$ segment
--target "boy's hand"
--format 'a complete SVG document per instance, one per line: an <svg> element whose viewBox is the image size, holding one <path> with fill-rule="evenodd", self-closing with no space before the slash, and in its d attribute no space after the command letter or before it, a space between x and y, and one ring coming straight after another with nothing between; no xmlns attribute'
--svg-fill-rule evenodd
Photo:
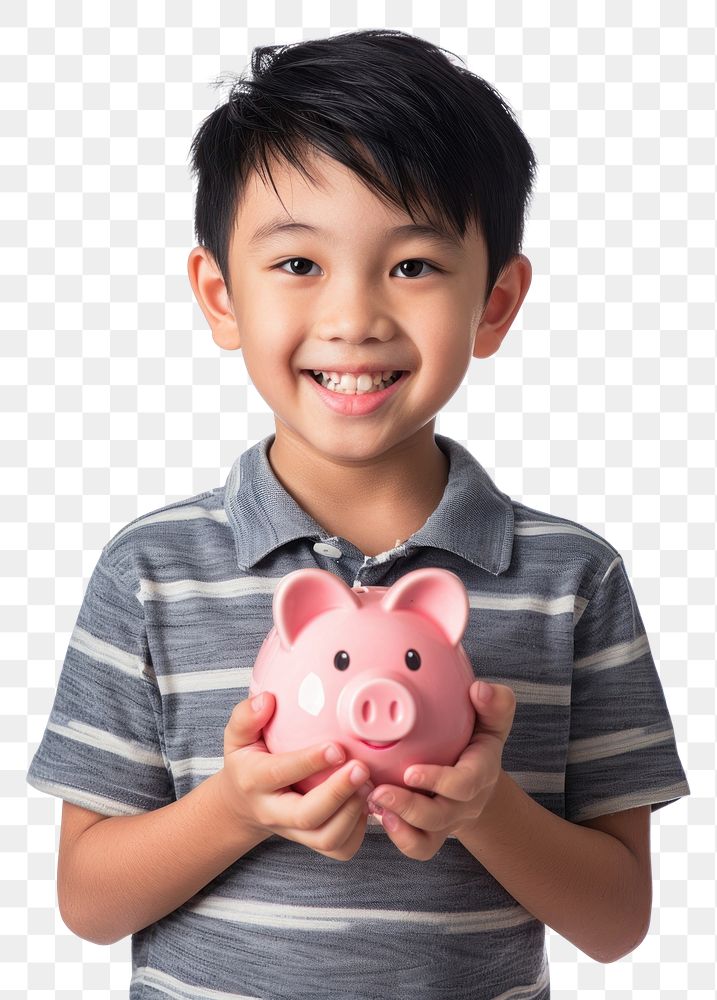
<svg viewBox="0 0 717 1000"><path fill-rule="evenodd" d="M274 712L275 698L270 692L264 692L261 710L254 711L250 697L236 705L224 732L224 766L222 772L225 804L236 821L261 833L271 832L306 846L325 856L340 860L350 860L359 848L364 836L368 817L367 796L374 786L368 779L368 768L354 759L348 761L320 785L303 794L290 790L290 785L339 762L326 760L326 747L339 745L323 743L293 752L271 754L259 734ZM362 769L357 779L351 776L356 766Z"/></svg>
<svg viewBox="0 0 717 1000"><path fill-rule="evenodd" d="M388 783L379 785L369 798L369 807L385 805L390 809L372 810L382 813L382 825L395 845L407 856L415 860L429 860L437 853L448 835L475 822L492 795L500 773L503 747L513 724L516 702L514 693L509 686L497 684L485 685L491 693L489 701L478 700L479 683L475 682L470 689L471 700L479 716L473 738L454 766L414 765L406 769L403 780L408 784L411 775L418 774L424 779L414 786L437 794L431 798ZM393 795L393 802L385 801L385 795Z"/></svg>

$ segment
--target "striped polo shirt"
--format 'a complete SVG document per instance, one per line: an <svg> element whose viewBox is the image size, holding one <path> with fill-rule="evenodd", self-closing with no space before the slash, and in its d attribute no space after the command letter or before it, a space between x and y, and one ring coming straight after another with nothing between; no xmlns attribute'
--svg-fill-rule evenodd
<svg viewBox="0 0 717 1000"><path fill-rule="evenodd" d="M469 450L445 435L434 436L451 465L442 500L419 531L389 551L368 558L350 541L327 533L279 483L267 458L272 434L237 457L225 485L143 515L119 531L105 546L90 578L65 658L49 720L26 777L33 787L104 815L136 814L166 806L223 766L223 731L235 703L248 697L251 669L272 621L273 590L288 572L316 566L339 576L348 586L391 586L400 576L422 567L445 567L464 580L471 608L463 643L477 677L511 686L518 702L502 760L504 770L540 805L572 823L650 803L653 811L690 793L657 669L621 555L603 537L572 521L526 507L501 492ZM550 991L544 927L452 836L428 862L409 859L398 850L372 816L361 847L350 861L338 861L274 834L251 850L178 909L132 936L131 998L303 1000L476 1000L548 998Z"/></svg>

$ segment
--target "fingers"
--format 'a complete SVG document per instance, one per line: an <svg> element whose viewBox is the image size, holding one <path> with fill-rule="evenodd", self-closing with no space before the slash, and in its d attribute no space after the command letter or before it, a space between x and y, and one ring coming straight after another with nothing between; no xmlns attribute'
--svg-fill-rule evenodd
<svg viewBox="0 0 717 1000"><path fill-rule="evenodd" d="M369 807L380 816L385 809L396 815L409 825L423 831L435 832L445 829L450 823L450 814L455 808L455 804L445 798L438 796L434 798L408 791L397 786L379 785L369 797Z"/></svg>
<svg viewBox="0 0 717 1000"><path fill-rule="evenodd" d="M407 856L421 860L430 859L440 847L449 831L466 819L476 819L493 792L501 771L502 750L513 723L516 705L515 694L509 686L498 684L483 685L477 682L470 687L470 696L478 717L473 739L453 767L425 764L417 764L407 768L402 778L407 787L384 784L378 786L369 798L369 808L382 817L382 824L393 841ZM481 697L483 687L487 688L488 698ZM421 793L433 793L433 798Z"/></svg>
<svg viewBox="0 0 717 1000"><path fill-rule="evenodd" d="M335 813L333 817L320 827L307 833L296 829L288 833L290 838L304 844L319 853L337 860L350 860L361 847L367 826L367 814L364 800L356 793Z"/></svg>
<svg viewBox="0 0 717 1000"><path fill-rule="evenodd" d="M471 701L478 715L476 731L497 737L504 743L512 727L516 708L516 698L512 688L506 685L481 681L473 683L470 688L470 695Z"/></svg>
<svg viewBox="0 0 717 1000"><path fill-rule="evenodd" d="M245 699L235 705L224 731L224 755L253 744L259 739L263 726L267 724L273 713L275 706L275 697L269 692L264 692L261 696L261 704L258 710L255 706L258 699L250 698Z"/></svg>
<svg viewBox="0 0 717 1000"><path fill-rule="evenodd" d="M360 811L369 792L373 789L373 785L369 780L369 771L365 765L352 759L322 783L305 794L295 813L302 828L313 829L325 823L359 790L362 790L361 801L355 804Z"/></svg>
<svg viewBox="0 0 717 1000"><path fill-rule="evenodd" d="M435 765L420 763L407 768L403 776L404 784L412 790L441 796L456 802L469 802L485 788L491 786L495 781L502 762L502 743L494 737L478 733L453 766Z"/></svg>
<svg viewBox="0 0 717 1000"><path fill-rule="evenodd" d="M365 831L368 812L366 798L374 786L367 778L369 769L355 760L350 760L319 785L303 795L288 793L272 800L273 825L283 835L304 844L321 853L340 860L350 859L359 848Z"/></svg>
<svg viewBox="0 0 717 1000"><path fill-rule="evenodd" d="M404 783L413 790L438 794L455 801L464 802L470 801L478 792L483 785L488 784L494 777L494 755L486 756L485 750L481 749L477 743L471 743L454 766L428 765L424 764L411 766L404 774Z"/></svg>
<svg viewBox="0 0 717 1000"><path fill-rule="evenodd" d="M280 753L262 753L258 760L251 760L255 783L264 793L275 792L289 787L304 779L323 771L327 771L327 781L345 761L347 755L339 743L323 743L296 751ZM262 727L273 714L275 703L274 696L268 692L263 692L263 703L257 711L249 698L236 705L225 731L225 752L228 743L236 748L245 747L256 742ZM328 794L333 796L336 807L344 801L346 792L351 793L369 778L368 767L353 759L344 769L344 780L330 783ZM351 771L351 764L360 769L353 780L348 777Z"/></svg>
<svg viewBox="0 0 717 1000"><path fill-rule="evenodd" d="M368 812L365 799L373 788L366 765L354 759L345 762L345 750L338 744L322 744L287 753L271 754L261 736L261 730L275 710L275 698L266 691L263 703L256 711L249 697L236 705L225 728L225 763L222 772L226 776L231 802L242 822L251 822L259 829L280 835L340 860L349 860L359 848L365 831ZM322 782L305 795L290 790L291 786L313 774Z"/></svg>
<svg viewBox="0 0 717 1000"><path fill-rule="evenodd" d="M306 778L327 771L327 777L332 777L336 770L345 760L345 752L339 744L321 744L296 751L272 754L267 752L256 765L256 779L263 792L273 792L287 788ZM366 780L365 776L359 784ZM359 764L354 759L353 764Z"/></svg>
<svg viewBox="0 0 717 1000"><path fill-rule="evenodd" d="M399 816L391 813L386 813L382 819L382 824L388 835L399 850L408 857L415 860L424 861L432 859L442 846L446 839L447 831L439 831L433 832L415 828Z"/></svg>
<svg viewBox="0 0 717 1000"><path fill-rule="evenodd" d="M288 787L306 778L325 770L329 772L344 763L346 756L343 747L336 743L323 743L296 751L280 753L262 753L257 761L252 759L253 781L264 792L274 792ZM273 713L275 705L274 696L268 692L263 692L263 705L257 711L251 703L256 700L249 698L236 704L225 730L225 754L257 743L262 728L268 721ZM362 784L368 778L368 770L363 764L365 775L357 784Z"/></svg>
<svg viewBox="0 0 717 1000"><path fill-rule="evenodd" d="M403 776L404 783L413 790L434 793L456 802L470 802L483 788L490 787L495 781L500 765L503 746L512 726L516 704L515 694L509 686L476 681L470 688L470 697L478 715L474 736L455 764L451 766L416 764L406 769ZM430 822L431 813L436 813L436 809L425 811L423 797L413 799L408 795L405 801L412 801L414 809L421 808L420 820ZM489 695L487 700L478 696L482 685L488 689ZM419 815L415 814L413 818L418 824Z"/></svg>

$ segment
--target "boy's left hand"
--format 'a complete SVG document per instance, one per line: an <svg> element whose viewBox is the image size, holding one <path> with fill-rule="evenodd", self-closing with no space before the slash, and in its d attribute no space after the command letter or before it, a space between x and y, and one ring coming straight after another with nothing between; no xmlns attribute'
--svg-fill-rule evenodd
<svg viewBox="0 0 717 1000"><path fill-rule="evenodd" d="M424 778L416 787L436 793L432 798L399 786L384 784L377 786L368 799L369 806L382 805L382 825L394 844L408 857L417 860L428 860L436 854L449 834L454 833L476 821L492 795L501 769L503 747L513 724L516 702L514 693L509 686L498 684L486 684L492 695L488 701L478 700L478 681L469 688L471 701L478 714L474 736L454 766L428 765L413 765L404 772L404 780L408 785L410 776L417 773ZM384 801L386 795L393 795L393 802Z"/></svg>

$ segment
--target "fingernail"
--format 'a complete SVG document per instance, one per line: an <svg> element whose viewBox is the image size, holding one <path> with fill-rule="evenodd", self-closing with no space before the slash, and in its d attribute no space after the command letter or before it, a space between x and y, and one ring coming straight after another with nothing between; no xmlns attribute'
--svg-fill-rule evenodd
<svg viewBox="0 0 717 1000"><path fill-rule="evenodd" d="M252 707L255 712L259 712L263 708L264 702L264 694L260 694L252 700Z"/></svg>
<svg viewBox="0 0 717 1000"><path fill-rule="evenodd" d="M369 773L366 767L360 764L355 764L350 773L350 779L353 784L361 784L365 782Z"/></svg>
<svg viewBox="0 0 717 1000"><path fill-rule="evenodd" d="M324 754L325 758L329 763L336 764L341 763L344 758L342 751L334 745L329 745L325 750Z"/></svg>
<svg viewBox="0 0 717 1000"><path fill-rule="evenodd" d="M494 691L492 685L481 681L479 682L478 699L486 704L492 699Z"/></svg>
<svg viewBox="0 0 717 1000"><path fill-rule="evenodd" d="M395 831L398 827L398 819L395 814L384 810L382 818L383 825L390 831Z"/></svg>

